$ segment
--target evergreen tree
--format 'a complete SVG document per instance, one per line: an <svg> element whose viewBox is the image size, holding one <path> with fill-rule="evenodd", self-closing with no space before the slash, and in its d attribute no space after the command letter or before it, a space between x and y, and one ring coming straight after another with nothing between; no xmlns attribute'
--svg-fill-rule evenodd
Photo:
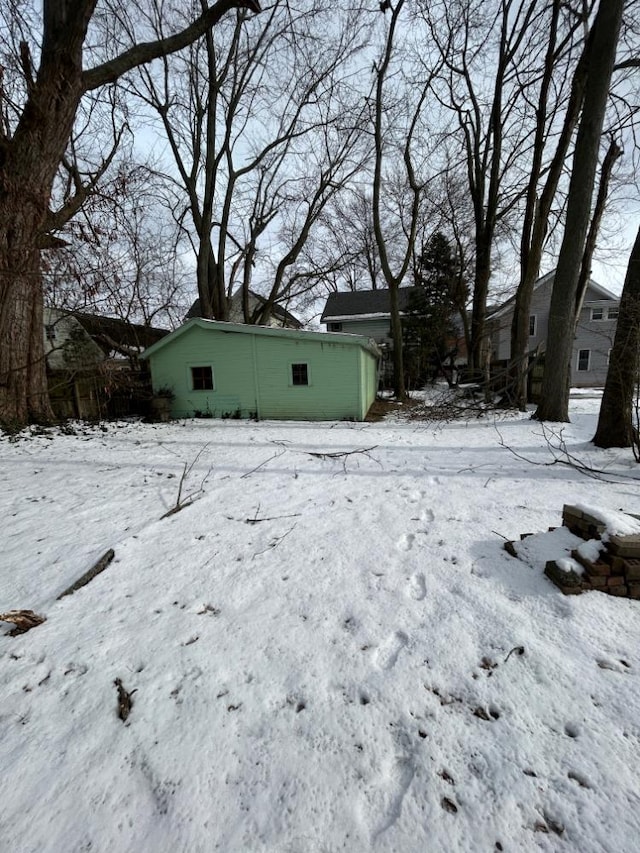
<svg viewBox="0 0 640 853"><path fill-rule="evenodd" d="M416 260L414 271L415 287L409 299L404 325L405 358L408 381L415 386L430 380L434 382L440 371L449 379L450 375L443 369L446 363L452 364L457 351L455 342L458 336L455 323L458 301L456 297L460 289L460 263L446 236L438 231L433 234Z"/></svg>

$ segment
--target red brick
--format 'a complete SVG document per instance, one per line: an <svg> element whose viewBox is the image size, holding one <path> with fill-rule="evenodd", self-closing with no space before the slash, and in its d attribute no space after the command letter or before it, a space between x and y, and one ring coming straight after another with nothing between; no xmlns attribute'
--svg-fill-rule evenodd
<svg viewBox="0 0 640 853"><path fill-rule="evenodd" d="M589 584L591 588L601 590L607 588L607 578L604 576L587 576L585 583Z"/></svg>
<svg viewBox="0 0 640 853"><path fill-rule="evenodd" d="M606 592L611 595L622 597L627 597L628 591L626 585L621 586L616 586L607 588Z"/></svg>
<svg viewBox="0 0 640 853"><path fill-rule="evenodd" d="M611 566L600 560L593 562L581 555L578 550L573 550L570 555L584 567L589 575L604 576L611 574Z"/></svg>
<svg viewBox="0 0 640 853"><path fill-rule="evenodd" d="M611 564L613 573L618 574L623 574L625 569L625 560L621 557L617 556L613 556L611 560Z"/></svg>
<svg viewBox="0 0 640 853"><path fill-rule="evenodd" d="M607 587L616 587L625 586L625 578L621 576L610 576L607 580Z"/></svg>
<svg viewBox="0 0 640 853"><path fill-rule="evenodd" d="M625 560L624 573L627 579L631 581L640 581L640 559L629 558Z"/></svg>
<svg viewBox="0 0 640 853"><path fill-rule="evenodd" d="M610 549L613 553L623 557L640 558L640 534L634 534L625 536L613 535L610 537L609 544Z"/></svg>

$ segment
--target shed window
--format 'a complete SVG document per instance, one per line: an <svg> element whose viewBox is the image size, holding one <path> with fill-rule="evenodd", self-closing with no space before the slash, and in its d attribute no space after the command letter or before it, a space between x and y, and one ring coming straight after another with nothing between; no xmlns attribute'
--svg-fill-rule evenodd
<svg viewBox="0 0 640 853"><path fill-rule="evenodd" d="M598 321L603 320L604 316L604 312L602 307L595 307L591 309L591 321Z"/></svg>
<svg viewBox="0 0 640 853"><path fill-rule="evenodd" d="M590 362L590 350L585 349L579 350L578 357L578 363L577 367L578 371L588 371Z"/></svg>
<svg viewBox="0 0 640 853"><path fill-rule="evenodd" d="M341 332L343 327L342 322L328 322L327 327L328 332Z"/></svg>
<svg viewBox="0 0 640 853"><path fill-rule="evenodd" d="M529 315L529 336L532 337L536 336L537 320L536 315Z"/></svg>
<svg viewBox="0 0 640 853"><path fill-rule="evenodd" d="M213 390L214 386L213 379L213 371L211 366L191 366L192 390Z"/></svg>
<svg viewBox="0 0 640 853"><path fill-rule="evenodd" d="M615 307L609 307L608 310L608 319L611 320L617 320L619 315L619 307L617 306Z"/></svg>
<svg viewBox="0 0 640 853"><path fill-rule="evenodd" d="M56 332L55 325L45 325L46 340L50 341L54 341L56 338Z"/></svg>
<svg viewBox="0 0 640 853"><path fill-rule="evenodd" d="M292 385L297 386L305 386L309 384L308 377L308 365L305 363L295 363L291 365L292 377Z"/></svg>

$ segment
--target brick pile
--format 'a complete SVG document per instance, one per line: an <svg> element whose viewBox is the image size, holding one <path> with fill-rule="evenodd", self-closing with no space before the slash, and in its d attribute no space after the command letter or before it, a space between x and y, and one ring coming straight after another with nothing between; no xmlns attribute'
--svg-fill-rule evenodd
<svg viewBox="0 0 640 853"><path fill-rule="evenodd" d="M585 591L595 590L612 595L640 600L640 534L622 535L611 534L604 543L596 561L588 559L575 550L571 552L571 557L584 568L583 574L561 568L562 561L548 561L545 568L545 574L564 594L579 594ZM585 540L601 540L607 525L600 519L571 505L565 505L563 509L563 525L574 534Z"/></svg>

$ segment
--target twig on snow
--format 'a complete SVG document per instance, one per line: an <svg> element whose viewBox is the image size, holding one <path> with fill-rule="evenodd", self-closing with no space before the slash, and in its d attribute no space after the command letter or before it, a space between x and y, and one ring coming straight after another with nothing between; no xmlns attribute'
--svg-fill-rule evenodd
<svg viewBox="0 0 640 853"><path fill-rule="evenodd" d="M264 461L254 468L242 475L241 479L247 478L247 477L256 472L265 465L272 460L284 454L287 451L283 450L282 451L273 455Z"/></svg>
<svg viewBox="0 0 640 853"><path fill-rule="evenodd" d="M585 463L577 457L570 453L566 446L561 430L559 435L549 430L542 424L542 434L554 458L547 462L539 462L531 459L519 453L506 443L495 422L494 427L500 439L499 444L511 453L514 457L531 465L541 467L550 467L554 465L560 465L569 467L587 476L600 481L610 483L615 483L619 480L630 480L637 482L638 478L594 468ZM557 440L557 446L553 445L551 436ZM616 477L618 480L609 479L606 477Z"/></svg>
<svg viewBox="0 0 640 853"><path fill-rule="evenodd" d="M177 513L186 507L191 505L204 491L204 486L213 469L212 466L202 479L198 488L183 497L183 489L186 481L200 457L209 445L205 444L199 451L190 463L185 462L178 486L178 492L174 506L161 516L161 520L171 516Z"/></svg>

